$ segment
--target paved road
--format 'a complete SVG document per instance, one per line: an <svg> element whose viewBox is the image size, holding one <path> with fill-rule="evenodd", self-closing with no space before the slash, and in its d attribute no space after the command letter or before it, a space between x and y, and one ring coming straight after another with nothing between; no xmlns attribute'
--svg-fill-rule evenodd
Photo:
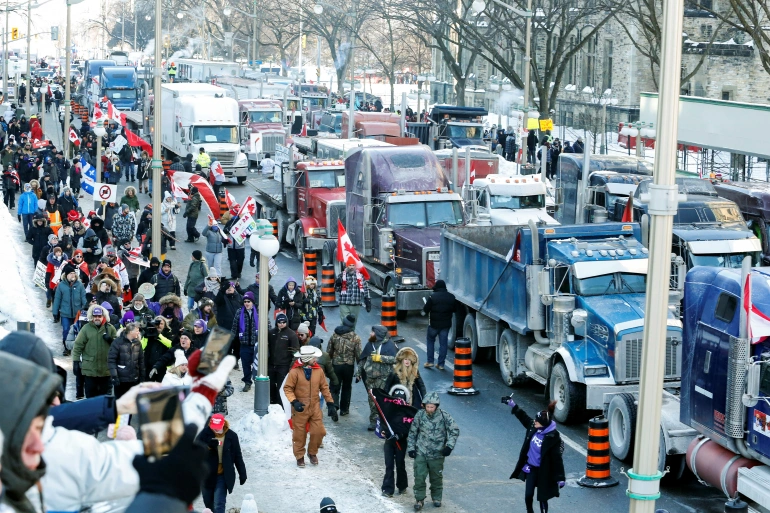
<svg viewBox="0 0 770 513"><path fill-rule="evenodd" d="M500 397L513 392L518 403L532 415L545 406L542 386L534 384L513 390L501 383L497 362L491 361L474 365L474 386L482 392L473 397L459 397L445 394L451 383L451 364L443 371L421 369L427 388L441 392L442 408L453 415L462 429L457 448L447 460L445 467L445 502L448 510L469 512L488 511L523 511L524 486L520 481L507 479L515 464L525 431L506 407L500 404ZM573 504L580 504L583 511L625 511L628 503L625 493L627 480L619 472L631 464L613 460L612 473L622 483L617 487L597 490L581 488L574 482L584 473L587 438L587 422L577 425L559 427L567 444L564 455L569 482L560 499L552 502L552 511L565 511ZM366 430L368 413L365 389L361 384L354 386L351 415L342 418L338 424L330 426L343 440L350 440L349 448L370 471L370 477L378 483L381 479L383 466L380 440ZM671 513L722 513L724 498L712 488L704 487L689 475L678 483L664 483L658 507L667 509ZM204 250L204 240L194 243L185 243L184 219L179 215L177 227L178 242L176 251L169 251L167 257L174 262L173 272L184 282L192 250ZM418 315L410 315L406 321L399 323L399 334L417 351L421 361L425 361L424 335L428 321ZM302 274L301 266L293 256L293 248L286 248L276 258L279 271L272 281L277 290L289 276L300 278ZM364 341L368 336L371 325L379 323L379 301L375 297L371 314L362 313L357 331ZM228 188L240 203L249 195L249 185L239 186L233 183ZM333 329L339 319L336 307L326 310L329 330ZM248 258L241 282L245 284L254 278L255 269L249 267ZM151 200L147 194L139 194L142 207ZM331 333L320 332L320 336L326 343ZM119 198L127 184L122 181L119 186ZM202 214L198 224L201 231L206 217ZM222 269L227 274L229 266L223 261ZM450 352L447 360L451 363L454 355ZM83 204L84 212L90 206Z"/></svg>

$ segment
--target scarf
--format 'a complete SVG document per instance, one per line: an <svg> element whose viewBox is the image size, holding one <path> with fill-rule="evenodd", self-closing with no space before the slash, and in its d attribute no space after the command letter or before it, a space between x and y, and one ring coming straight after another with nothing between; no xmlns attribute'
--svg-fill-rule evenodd
<svg viewBox="0 0 770 513"><path fill-rule="evenodd" d="M296 285L295 288L292 290L286 289L287 291L287 296L290 298L288 299L294 300L295 295L297 290Z"/></svg>
<svg viewBox="0 0 770 513"><path fill-rule="evenodd" d="M206 291L212 292L215 295L217 295L219 291L221 286L220 282L217 281L207 277L205 280L205 287Z"/></svg>
<svg viewBox="0 0 770 513"><path fill-rule="evenodd" d="M350 273L346 272L342 273L342 292L346 292L348 279L355 277L359 290L363 293L363 286L362 275L355 270L354 273Z"/></svg>
<svg viewBox="0 0 770 513"><path fill-rule="evenodd" d="M243 338L245 330L245 312L248 310L244 307L242 307L241 310L239 322L239 338ZM254 329L257 330L259 325L258 322L258 318L254 314L254 310L253 308L250 310L251 314L250 314L254 321Z"/></svg>

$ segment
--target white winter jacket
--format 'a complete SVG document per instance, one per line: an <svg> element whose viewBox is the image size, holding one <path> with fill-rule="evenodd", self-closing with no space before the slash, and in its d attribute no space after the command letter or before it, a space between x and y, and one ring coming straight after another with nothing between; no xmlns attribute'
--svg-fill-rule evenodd
<svg viewBox="0 0 770 513"><path fill-rule="evenodd" d="M187 374L181 378L170 372L166 372L162 381L162 385L171 387L184 386L191 386L193 382L192 377Z"/></svg>

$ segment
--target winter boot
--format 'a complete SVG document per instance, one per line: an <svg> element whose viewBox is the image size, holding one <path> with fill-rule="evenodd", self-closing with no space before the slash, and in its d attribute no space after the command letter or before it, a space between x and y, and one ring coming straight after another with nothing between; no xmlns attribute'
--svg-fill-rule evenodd
<svg viewBox="0 0 770 513"><path fill-rule="evenodd" d="M304 457L297 459L297 467L301 468L305 468L305 464Z"/></svg>
<svg viewBox="0 0 770 513"><path fill-rule="evenodd" d="M437 507L441 507L441 501L437 500L434 500L433 503L434 507L439 508Z"/></svg>
<svg viewBox="0 0 770 513"><path fill-rule="evenodd" d="M422 509L424 505L424 501L417 501L414 505L414 509L418 511Z"/></svg>
<svg viewBox="0 0 770 513"><path fill-rule="evenodd" d="M318 465L318 459L316 455L313 455L308 453L308 456L311 464L314 465Z"/></svg>
<svg viewBox="0 0 770 513"><path fill-rule="evenodd" d="M367 429L369 431L375 431L376 425L375 426L375 421L370 421L370 423Z"/></svg>
<svg viewBox="0 0 770 513"><path fill-rule="evenodd" d="M252 384L250 381L248 384L247 382L242 390L244 392L248 392L251 390Z"/></svg>

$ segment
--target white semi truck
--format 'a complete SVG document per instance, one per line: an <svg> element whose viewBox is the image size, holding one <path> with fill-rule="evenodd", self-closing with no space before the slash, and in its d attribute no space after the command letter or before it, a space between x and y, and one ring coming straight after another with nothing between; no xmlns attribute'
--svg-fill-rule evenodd
<svg viewBox="0 0 770 513"><path fill-rule="evenodd" d="M245 153L241 151L239 136L239 117L238 104L234 99L226 97L224 89L216 86L200 83L173 83L163 85L161 94L162 134L161 142L167 157L179 156L183 157L189 153L197 155L202 147L212 159L217 159L221 164L227 178L236 178L239 184L246 180L248 169L248 159Z"/></svg>
<svg viewBox="0 0 770 513"><path fill-rule="evenodd" d="M466 197L470 196L471 202L466 202L473 207L475 202L476 211L470 216L478 219L481 224L502 225L526 225L531 220L539 224L555 225L559 223L546 211L547 187L540 175L520 175L508 176L497 174L490 174L483 178L478 178L466 189Z"/></svg>

